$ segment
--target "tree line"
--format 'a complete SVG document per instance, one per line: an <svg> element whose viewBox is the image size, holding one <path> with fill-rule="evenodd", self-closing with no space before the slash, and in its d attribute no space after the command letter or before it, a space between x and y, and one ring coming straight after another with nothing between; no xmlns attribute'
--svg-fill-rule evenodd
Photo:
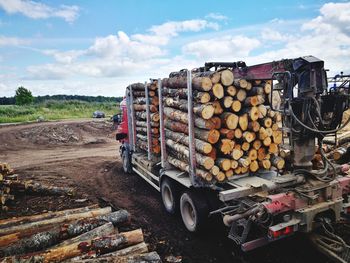
<svg viewBox="0 0 350 263"><path fill-rule="evenodd" d="M95 96L73 95L54 95L36 96L32 96L30 91L23 88L24 87L19 87L16 92L16 96L12 97L0 97L0 105L12 105L16 104L21 105L31 103L41 103L48 100L66 101L67 100L76 100L88 102L121 102L124 97L115 97Z"/></svg>

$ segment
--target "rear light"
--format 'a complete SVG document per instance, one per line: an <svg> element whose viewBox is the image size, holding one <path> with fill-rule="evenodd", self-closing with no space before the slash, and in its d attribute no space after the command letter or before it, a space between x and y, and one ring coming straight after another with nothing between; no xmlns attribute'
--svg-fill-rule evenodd
<svg viewBox="0 0 350 263"><path fill-rule="evenodd" d="M270 238L275 239L283 237L290 235L294 233L294 229L293 226L287 226L287 227L277 230L269 229L269 233L268 234Z"/></svg>

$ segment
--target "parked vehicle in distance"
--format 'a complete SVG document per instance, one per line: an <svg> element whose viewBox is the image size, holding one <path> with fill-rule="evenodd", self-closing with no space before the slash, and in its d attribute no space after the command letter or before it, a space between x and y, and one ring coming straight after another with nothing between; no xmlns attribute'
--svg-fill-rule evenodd
<svg viewBox="0 0 350 263"><path fill-rule="evenodd" d="M101 111L97 111L93 112L93 118L105 118L105 113Z"/></svg>

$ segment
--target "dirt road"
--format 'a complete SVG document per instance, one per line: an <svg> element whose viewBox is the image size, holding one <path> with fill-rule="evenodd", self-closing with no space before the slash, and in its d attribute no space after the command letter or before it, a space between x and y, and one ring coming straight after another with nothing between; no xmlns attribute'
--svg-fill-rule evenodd
<svg viewBox="0 0 350 263"><path fill-rule="evenodd" d="M136 175L127 175L122 172L120 159L117 154L118 146L114 139L114 135L110 124L103 121L86 121L77 121L44 123L6 127L0 127L0 161L5 161L10 163L22 177L63 185L76 186L81 196L90 200L86 202L95 202L101 197L110 201L113 206L127 209L132 215L132 228L141 227L145 230L146 241L164 258L169 255L182 256L183 262L216 262L220 263L233 262L269 262L273 263L282 262L290 263L303 262L329 262L312 248L305 238L297 236L268 246L247 254L239 253L233 255L233 244L225 237L226 233L219 222L213 225L204 233L200 235L194 235L187 232L184 227L179 216L170 216L163 210L158 192ZM78 205L73 200L24 196L13 205L6 216L21 214L30 214L46 210Z"/></svg>

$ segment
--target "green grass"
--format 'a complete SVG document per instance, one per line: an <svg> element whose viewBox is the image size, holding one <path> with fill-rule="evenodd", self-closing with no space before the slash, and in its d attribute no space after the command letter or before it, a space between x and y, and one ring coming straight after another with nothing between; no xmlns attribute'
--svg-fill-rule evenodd
<svg viewBox="0 0 350 263"><path fill-rule="evenodd" d="M35 121L39 118L43 118L45 120L75 119L82 118L91 118L94 111L99 110L104 112L106 116L111 116L119 112L119 107L116 103L106 102L99 103L97 102L88 102L73 100L65 101L61 101L49 100L42 103L22 106L12 105L0 105L0 123L9 123L20 122Z"/></svg>

